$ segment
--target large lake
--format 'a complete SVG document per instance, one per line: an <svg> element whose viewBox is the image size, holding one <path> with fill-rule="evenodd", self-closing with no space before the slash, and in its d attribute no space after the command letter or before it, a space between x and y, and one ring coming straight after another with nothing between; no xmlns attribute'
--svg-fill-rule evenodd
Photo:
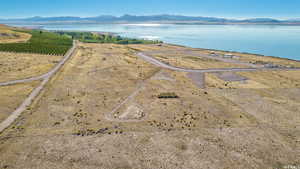
<svg viewBox="0 0 300 169"><path fill-rule="evenodd" d="M198 48L218 49L221 50L245 52L273 56L283 57L293 59L300 60L300 26L283 26L249 25L185 25L163 24L85 24L79 25L44 25L44 28L50 30L72 30L95 31L112 32L117 33L123 36L138 38L158 39L168 43L183 45Z"/></svg>

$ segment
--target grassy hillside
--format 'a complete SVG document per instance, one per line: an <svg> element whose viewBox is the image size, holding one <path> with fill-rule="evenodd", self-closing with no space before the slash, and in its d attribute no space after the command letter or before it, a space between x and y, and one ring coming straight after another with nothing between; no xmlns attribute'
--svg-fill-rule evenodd
<svg viewBox="0 0 300 169"><path fill-rule="evenodd" d="M24 33L13 31L12 28L9 27L5 25L1 25L0 23L0 43L17 43L24 42L28 41L31 37L31 35L27 33Z"/></svg>
<svg viewBox="0 0 300 169"><path fill-rule="evenodd" d="M70 48L72 45L72 39L69 37L65 35L60 35L56 33L37 30L18 30L18 32L31 34L32 37L25 43L10 43L0 44L0 51L13 52L35 53L44 54L62 55L66 53Z"/></svg>

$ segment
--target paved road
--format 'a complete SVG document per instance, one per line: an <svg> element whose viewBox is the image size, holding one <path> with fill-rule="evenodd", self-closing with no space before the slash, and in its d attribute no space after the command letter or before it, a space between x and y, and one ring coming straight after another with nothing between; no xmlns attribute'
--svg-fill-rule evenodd
<svg viewBox="0 0 300 169"><path fill-rule="evenodd" d="M43 80L41 84L35 89L32 92L17 109L13 112L11 114L7 119L0 123L0 133L2 132L14 122L21 114L21 113L25 111L27 107L31 105L33 101L39 94L44 88L47 83L61 68L71 56L73 53L76 47L76 43L74 42L73 41L73 46L67 53L61 61L49 72L41 76L34 78L30 78L22 80L21 80L9 82L6 83L10 85L14 84L27 82L35 80Z"/></svg>
<svg viewBox="0 0 300 169"><path fill-rule="evenodd" d="M203 69L194 69L182 68L169 65L158 60L144 53L138 53L137 55L141 58L150 63L160 67L172 70L183 72L203 73L208 73L227 72L243 72L258 71L262 71L283 70L300 70L300 68L264 68L260 67L256 68L221 68Z"/></svg>

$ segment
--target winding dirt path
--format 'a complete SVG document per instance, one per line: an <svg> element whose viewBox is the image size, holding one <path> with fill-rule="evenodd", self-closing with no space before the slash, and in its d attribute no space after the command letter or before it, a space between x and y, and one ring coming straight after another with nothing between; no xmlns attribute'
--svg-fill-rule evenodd
<svg viewBox="0 0 300 169"><path fill-rule="evenodd" d="M32 81L43 80L53 75L68 59L73 52L75 48L75 41L73 44L73 47L67 52L63 58L53 69L46 73L42 75L34 77L32 77L24 79L10 81L6 82L2 82L0 83L0 87L3 86L13 85L21 83L31 82Z"/></svg>
<svg viewBox="0 0 300 169"><path fill-rule="evenodd" d="M177 67L170 65L169 65L158 60L144 53L137 53L138 56L144 60L150 63L160 67L176 71L184 72L201 73L208 73L227 72L243 72L260 71L264 71L285 70L300 70L300 68L265 68L261 67L255 68L221 68L203 69L192 69Z"/></svg>
<svg viewBox="0 0 300 169"><path fill-rule="evenodd" d="M242 72L259 71L270 70L268 71L275 70L300 70L300 68L266 68L258 67L252 64L249 64L241 62L235 62L234 63L239 64L244 65L251 66L251 68L225 68L205 69L190 69L177 67L166 64L152 57L147 55L149 53L148 51L146 55L146 53L137 53L138 56L144 60L150 63L159 67L168 69L176 71L194 73L207 73L228 72ZM124 120L116 118L113 117L113 114L117 111L125 104L129 101L133 99L138 93L144 89L146 81L140 83L134 92L130 95L123 101L115 106L115 108L110 112L105 113L105 119L109 121L122 122L132 122L141 121L139 120ZM234 62L233 61L228 61L228 59L223 59L225 60L220 60L220 61L233 63ZM154 52L150 52L151 53L156 53Z"/></svg>
<svg viewBox="0 0 300 169"><path fill-rule="evenodd" d="M14 122L27 108L27 107L31 105L33 101L40 93L44 88L45 86L49 81L61 68L72 55L73 54L75 49L76 49L76 43L74 40L73 45L73 47L68 51L64 57L52 70L45 74L41 76L30 78L22 80L18 80L4 83L0 84L0 86L11 85L19 83L23 83L32 81L37 80L43 80L41 84L31 92L31 93L17 109L13 112L11 114L7 119L0 123L0 133L2 132Z"/></svg>
<svg viewBox="0 0 300 169"><path fill-rule="evenodd" d="M178 49L180 50L168 50L158 51L144 52L144 54L150 54L148 55L155 54L171 53L178 52L182 52L184 54L194 56L205 58L206 58L223 62L228 63L236 64L245 66L250 67L257 68L262 67L262 66L250 63L244 62L237 60L226 58L219 57L213 56L211 56L206 54L194 53L198 51L194 50L192 50L182 49L184 50Z"/></svg>
<svg viewBox="0 0 300 169"><path fill-rule="evenodd" d="M116 112L124 105L131 100L135 98L139 93L140 92L145 88L146 81L144 81L140 83L131 95L130 95L124 100L120 103L116 105L112 111L107 113L105 113L105 119L109 121L120 122L138 122L142 120L126 120L113 117L113 116L115 113Z"/></svg>

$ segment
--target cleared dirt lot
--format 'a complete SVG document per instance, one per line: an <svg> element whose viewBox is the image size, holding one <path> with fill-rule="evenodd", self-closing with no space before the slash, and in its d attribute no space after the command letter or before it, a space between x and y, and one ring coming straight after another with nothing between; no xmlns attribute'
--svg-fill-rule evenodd
<svg viewBox="0 0 300 169"><path fill-rule="evenodd" d="M11 168L79 168L104 168L137 169L168 168L172 169L191 168L197 169L202 168L243 168L247 169L274 168L292 164L299 164L300 142L299 96L300 94L298 72L271 72L270 77L268 72L256 73L238 73L249 79L245 82L226 82L211 74L207 75L207 85L205 89L200 88L189 78L187 73L164 70L147 63L136 56L132 47L108 44L79 44L79 48L60 73L54 78L40 97L10 128L0 135L0 167ZM175 92L180 98L168 99L158 99L158 94ZM150 50L154 45L136 45L135 48ZM163 50L177 48L177 46L159 47ZM282 88L281 83L286 82ZM278 81L273 83L268 81Z"/></svg>
<svg viewBox="0 0 300 169"><path fill-rule="evenodd" d="M5 82L13 80L24 79L26 78L38 76L48 72L49 71L61 60L63 56L47 55L34 54L20 53L16 53L0 52L0 82Z"/></svg>

